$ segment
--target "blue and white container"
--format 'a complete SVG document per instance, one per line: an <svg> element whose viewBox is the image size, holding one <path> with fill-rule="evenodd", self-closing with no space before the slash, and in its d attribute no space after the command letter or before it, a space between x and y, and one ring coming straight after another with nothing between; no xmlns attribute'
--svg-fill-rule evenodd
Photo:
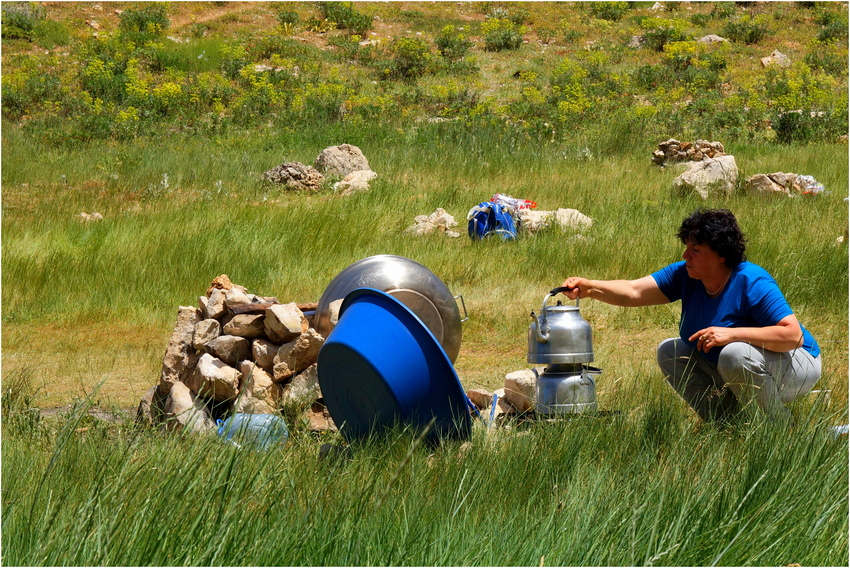
<svg viewBox="0 0 850 568"><path fill-rule="evenodd" d="M282 447L287 443L289 434L286 424L282 417L276 414L255 414L237 413L224 420L217 420L218 434L225 442L241 448L245 447L258 450L265 450Z"/></svg>

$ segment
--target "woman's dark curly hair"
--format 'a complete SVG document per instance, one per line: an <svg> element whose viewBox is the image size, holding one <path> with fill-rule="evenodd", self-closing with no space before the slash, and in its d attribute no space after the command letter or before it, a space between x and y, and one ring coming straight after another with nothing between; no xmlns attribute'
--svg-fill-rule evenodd
<svg viewBox="0 0 850 568"><path fill-rule="evenodd" d="M745 250L745 244L746 240L732 212L725 209L711 209L699 208L682 222L677 235L683 244L690 242L708 246L720 256L725 258L726 266L733 268L746 259Z"/></svg>

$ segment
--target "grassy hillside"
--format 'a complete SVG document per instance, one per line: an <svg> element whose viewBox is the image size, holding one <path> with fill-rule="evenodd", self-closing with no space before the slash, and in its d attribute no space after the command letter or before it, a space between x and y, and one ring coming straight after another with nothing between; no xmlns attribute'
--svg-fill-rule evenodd
<svg viewBox="0 0 850 568"><path fill-rule="evenodd" d="M660 10L651 2L586 2L530 3L302 2L40 3L6 2L3 7L3 115L6 122L23 128L35 138L53 145L96 139L123 140L179 131L212 135L248 125L255 131L295 124L379 122L401 125L419 120L453 119L475 124L509 124L539 138L578 141L611 152L645 137L709 138L726 140L837 141L847 133L847 2L665 2ZM761 60L778 50L788 63L764 65ZM703 44L701 37L720 35L727 41Z"/></svg>

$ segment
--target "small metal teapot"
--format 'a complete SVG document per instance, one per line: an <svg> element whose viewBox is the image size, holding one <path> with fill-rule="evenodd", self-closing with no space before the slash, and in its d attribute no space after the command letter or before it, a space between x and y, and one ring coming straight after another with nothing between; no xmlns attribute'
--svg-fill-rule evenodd
<svg viewBox="0 0 850 568"><path fill-rule="evenodd" d="M593 361L592 334L590 324L579 314L579 302L577 298L575 306L563 306L560 301L554 306L546 306L549 298L571 288L559 287L550 291L544 298L539 319L532 310L531 315L533 322L528 331L528 347L527 362L537 364L552 364L583 363Z"/></svg>

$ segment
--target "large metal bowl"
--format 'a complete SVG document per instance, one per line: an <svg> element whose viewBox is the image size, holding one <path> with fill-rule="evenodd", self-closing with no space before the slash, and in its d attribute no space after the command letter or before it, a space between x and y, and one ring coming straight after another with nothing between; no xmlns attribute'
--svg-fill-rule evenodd
<svg viewBox="0 0 850 568"><path fill-rule="evenodd" d="M462 335L461 315L454 296L445 284L425 266L405 257L390 255L378 255L363 259L350 265L337 275L325 289L317 305L313 319L313 328L326 339L332 329L330 303L343 299L351 292L358 288L373 288L387 293L407 306L424 323L439 342L451 362L455 361L459 353Z"/></svg>

